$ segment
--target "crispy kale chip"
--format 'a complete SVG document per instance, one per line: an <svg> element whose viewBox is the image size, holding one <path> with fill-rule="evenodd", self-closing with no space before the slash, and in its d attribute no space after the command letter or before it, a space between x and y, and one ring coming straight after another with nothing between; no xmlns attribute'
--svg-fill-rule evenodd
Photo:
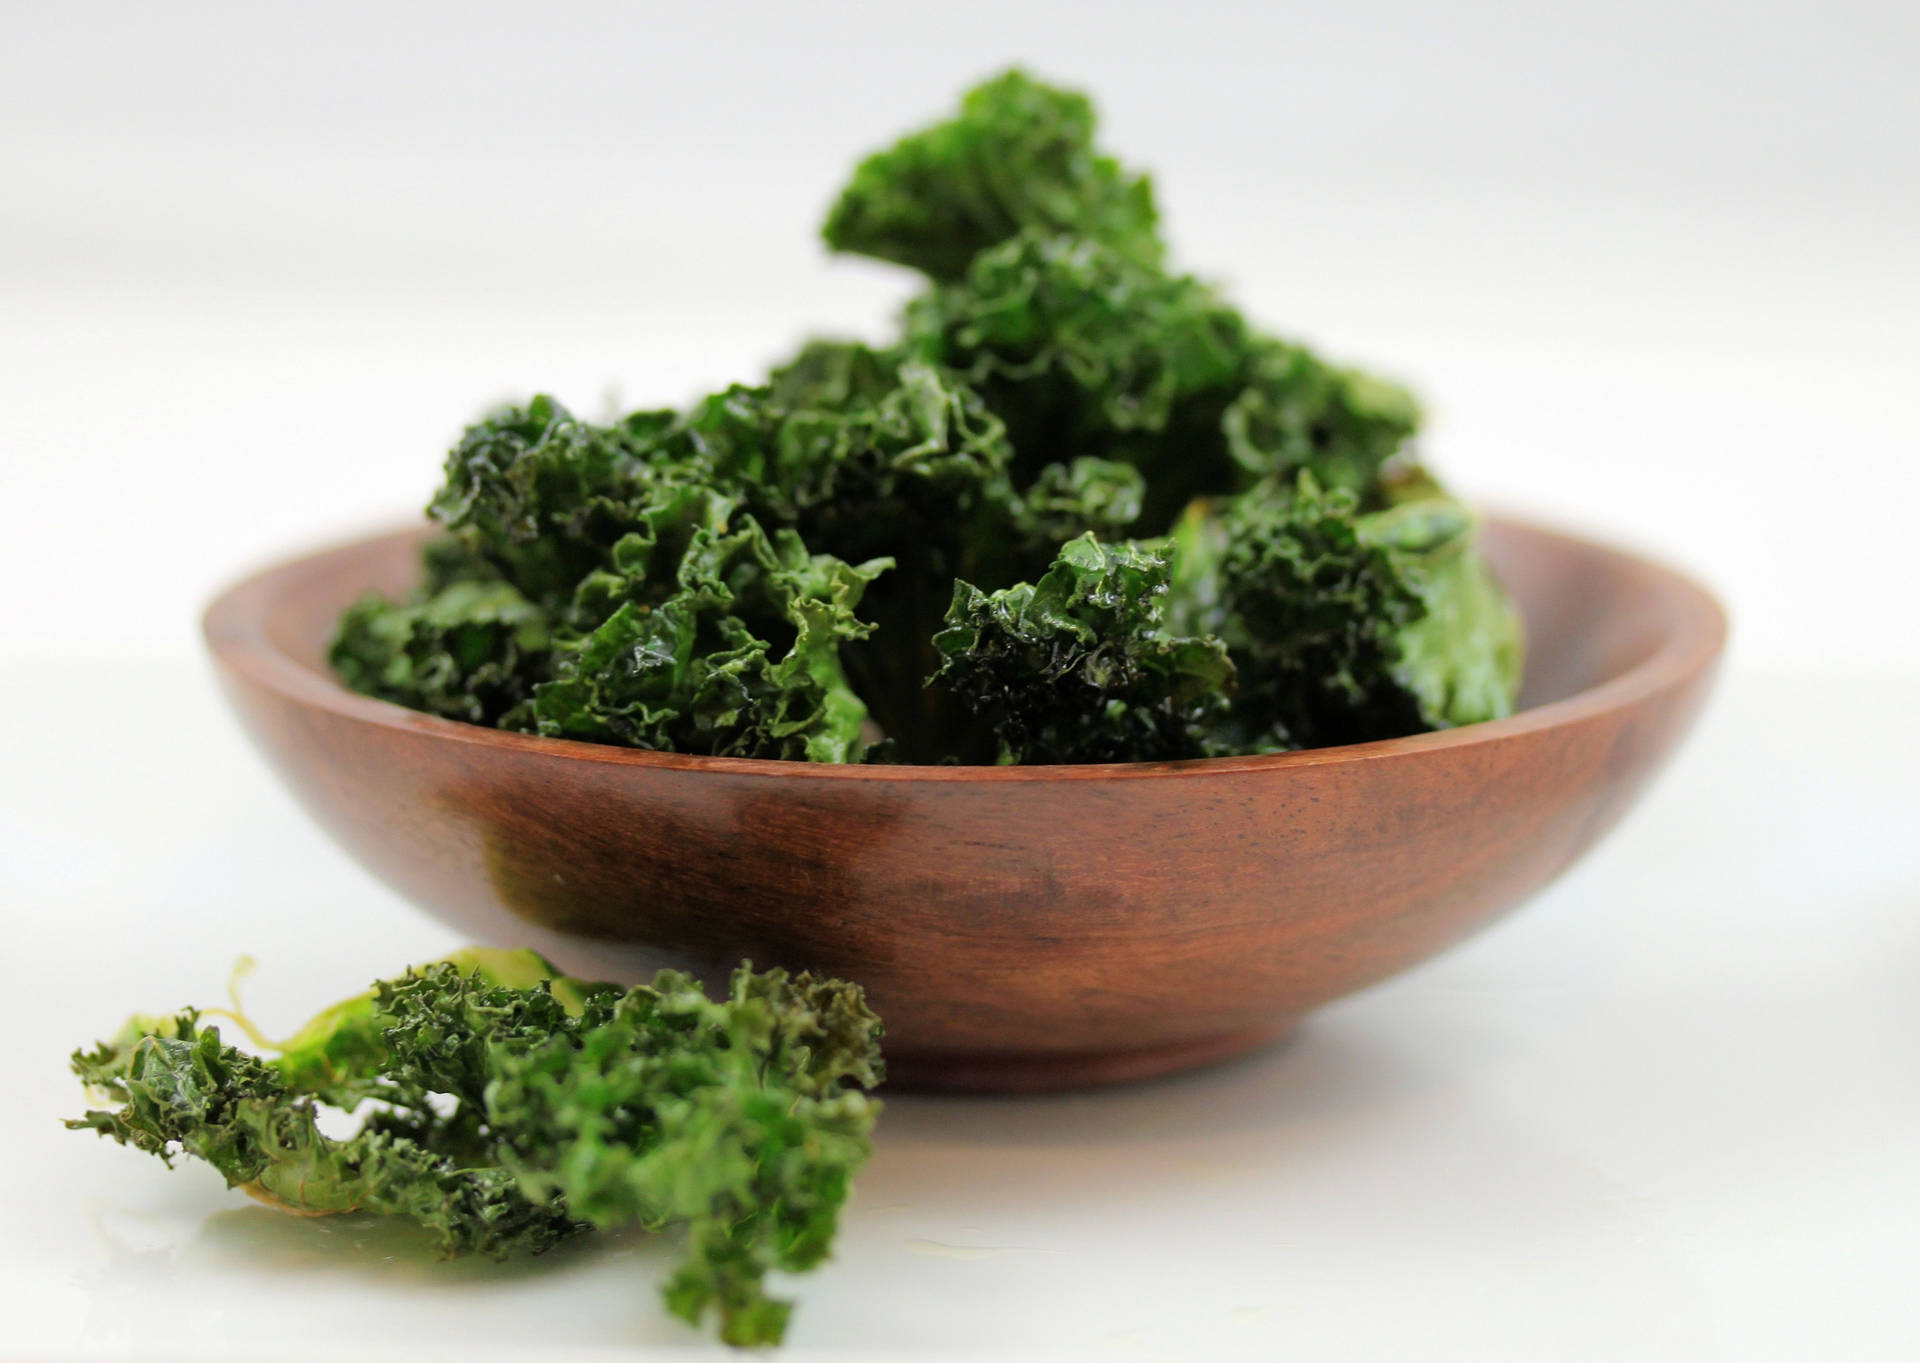
<svg viewBox="0 0 1920 1363"><path fill-rule="evenodd" d="M361 691L441 715L543 734L694 753L831 761L1116 760L1355 742L1506 714L1518 694L1518 618L1473 546L1474 524L1415 463L1419 405L1400 387L1262 331L1207 282L1168 266L1149 182L1097 149L1090 102L1013 69L969 91L957 113L866 159L834 205L824 232L832 247L910 265L929 277L890 341L811 341L759 383L732 385L676 411L642 411L604 426L580 420L548 397L492 414L460 439L429 511L449 532L430 552L424 584L404 602L363 601L344 616L331 657L342 678ZM1085 537L1162 561L1164 595L1103 617L1050 605L1076 573L1121 571L1073 547ZM1049 696L1015 700L1033 629L1082 640ZM1148 660L1154 648L1214 639L1234 663L1204 706L1185 697L1204 667Z"/></svg>
<svg viewBox="0 0 1920 1363"><path fill-rule="evenodd" d="M715 1313L723 1339L741 1346L779 1342L791 1307L763 1290L769 1271L804 1272L826 1258L853 1175L866 1158L878 1104L863 1092L880 1082L879 1024L853 985L740 967L724 1000L711 1001L691 978L669 971L632 990L565 979L533 953L472 950L385 982L324 1012L267 1060L234 1049L192 1009L170 1018L135 1018L112 1040L72 1057L76 1075L117 1105L68 1122L169 1160L176 1152L197 1156L254 1197L305 1215L357 1211L408 1216L434 1232L446 1254L536 1252L592 1226L687 1227L687 1258L664 1287L667 1306L692 1324ZM356 1135L326 1136L318 1125L323 1106L366 1113ZM223 1014L256 1035L245 1016Z"/></svg>
<svg viewBox="0 0 1920 1363"><path fill-rule="evenodd" d="M651 508L639 528L614 544L609 567L591 572L578 586L566 619L572 629L555 644L551 679L535 684L530 703L505 718L505 725L549 736L618 743L655 750L838 762L856 760L867 707L846 683L838 647L869 632L854 612L868 583L891 564L885 559L854 566L827 555L812 555L790 529L768 535L751 516L732 517L730 502L709 489L689 487Z"/></svg>
<svg viewBox="0 0 1920 1363"><path fill-rule="evenodd" d="M1026 233L980 254L961 280L931 290L908 305L908 343L918 354L962 372L1006 423L1016 450L1015 473L1030 477L1048 459L1087 454L1134 464L1145 473L1146 526L1161 530L1192 496L1240 491L1264 479L1287 483L1297 471L1311 470L1324 485L1366 494L1388 459L1401 452L1420 424L1412 396L1389 382L1328 364L1307 349L1259 334L1210 287L1193 278L1144 267L1093 240Z"/></svg>
<svg viewBox="0 0 1920 1363"><path fill-rule="evenodd" d="M728 1343L776 1343L784 1332L791 1304L766 1296L762 1282L769 1271L803 1272L825 1260L853 1174L867 1158L877 1105L863 1090L879 1082L878 1024L854 987L776 971L758 976L742 968L725 1002L711 1003L692 980L669 972L589 1013L590 1023L502 1060L488 1089L489 1117L503 1133L503 1156L531 1190L562 1200L573 1213L603 1227L636 1221L650 1229L685 1224L689 1255L664 1288L670 1309L690 1322L715 1309Z"/></svg>
<svg viewBox="0 0 1920 1363"><path fill-rule="evenodd" d="M489 563L529 599L550 610L562 606L583 574L605 564L613 544L632 528L648 492L658 486L700 481L699 467L662 456L664 440L676 422L672 412L640 412L606 428L582 420L544 394L522 407L503 408L468 429L447 457L444 482L428 510L471 553Z"/></svg>
<svg viewBox="0 0 1920 1363"><path fill-rule="evenodd" d="M552 634L548 616L506 581L457 580L409 604L397 604L376 596L365 597L344 613L329 653L329 661L344 681L355 690L433 714L480 724L495 724L530 695L530 679L542 670Z"/></svg>
<svg viewBox="0 0 1920 1363"><path fill-rule="evenodd" d="M972 710L988 718L999 740L1001 762L1089 762L1174 759L1206 755L1208 729L1220 721L1234 669L1217 639L1169 635L1163 628L1171 566L1164 544L1102 544L1090 534L1063 545L1053 566L1039 580L988 593L966 582L957 582L945 627L934 639L942 660L933 680L952 688Z"/></svg>
<svg viewBox="0 0 1920 1363"><path fill-rule="evenodd" d="M1225 641L1240 680L1231 718L1216 739L1230 750L1263 751L1362 742L1497 717L1510 711L1520 661L1517 619L1470 546L1472 519L1458 503L1436 494L1363 515L1352 492L1321 490L1311 473L1302 473L1291 492L1263 489L1234 498L1217 514L1202 502L1190 509L1174 538L1179 571L1173 586L1172 617L1178 628L1207 631Z"/></svg>
<svg viewBox="0 0 1920 1363"><path fill-rule="evenodd" d="M1133 467L1089 457L1047 466L1024 491L1011 478L1013 451L1004 424L969 383L947 368L849 343L815 342L759 389L736 388L698 404L685 423L719 476L766 523L797 531L808 545L852 560L883 549L896 565L863 598L863 613L877 625L875 643L849 637L844 659L848 675L887 735L892 757L932 761L973 750L964 718L952 713L948 695L923 685L937 659L931 643L958 578L1000 585L1045 571L1062 541L1088 531L1118 534L1139 515L1144 483Z"/></svg>
<svg viewBox="0 0 1920 1363"><path fill-rule="evenodd" d="M1257 343L1243 376L1244 385L1220 420L1228 451L1245 475L1285 486L1302 470L1310 471L1324 488L1345 490L1364 498L1373 490L1386 462L1401 451L1420 426L1420 409L1410 393L1388 381L1353 370L1333 367L1303 347L1268 339Z"/></svg>
<svg viewBox="0 0 1920 1363"><path fill-rule="evenodd" d="M1050 547L1088 532L1105 539L1120 536L1141 517L1146 488L1142 474L1131 465L1084 455L1070 461L1047 464L1017 500L1014 519L1023 543Z"/></svg>
<svg viewBox="0 0 1920 1363"><path fill-rule="evenodd" d="M929 534L951 537L978 513L995 511L1011 501L1005 472L1012 455L1003 424L965 383L927 363L886 359L860 346L832 351L816 343L762 389L734 389L698 404L685 423L722 480L768 523L798 530L811 546L852 559L884 545L890 555L903 539Z"/></svg>
<svg viewBox="0 0 1920 1363"><path fill-rule="evenodd" d="M646 411L604 428L582 421L548 398L497 414L469 430L448 459L447 480L431 507L450 535L429 547L424 585L404 603L368 597L345 613L329 655L342 679L360 691L450 717L544 734L665 750L754 757L847 761L859 759L866 708L846 683L838 647L871 631L855 614L864 586L890 565L884 558L856 565L809 551L790 528L768 532L742 508L746 487L763 494L775 484L752 461L776 452L780 418L755 390L729 390L684 416ZM826 474L815 468L793 472L792 487Z"/></svg>
<svg viewBox="0 0 1920 1363"><path fill-rule="evenodd" d="M1143 468L1150 488L1169 478L1184 492L1224 486L1230 476L1217 426L1245 368L1249 338L1244 320L1203 283L1140 264L1096 239L1027 231L979 254L961 278L914 299L905 319L909 344L920 356L963 373L1008 425L1021 474L1037 473L1046 463L1078 455L1117 459Z"/></svg>
<svg viewBox="0 0 1920 1363"><path fill-rule="evenodd" d="M959 278L976 255L1026 228L1097 239L1143 266L1157 266L1162 254L1151 182L1093 149L1096 113L1086 96L1048 86L1015 68L976 87L964 97L957 117L910 135L863 161L831 210L822 235L835 250L858 253L906 265L941 281Z"/></svg>
<svg viewBox="0 0 1920 1363"><path fill-rule="evenodd" d="M1417 576L1424 614L1398 631L1396 677L1417 702L1423 729L1455 727L1500 718L1513 713L1521 682L1524 659L1523 629L1516 606L1501 588L1474 543L1474 517L1427 475L1414 471L1379 484L1388 506L1360 518L1361 536L1411 564Z"/></svg>

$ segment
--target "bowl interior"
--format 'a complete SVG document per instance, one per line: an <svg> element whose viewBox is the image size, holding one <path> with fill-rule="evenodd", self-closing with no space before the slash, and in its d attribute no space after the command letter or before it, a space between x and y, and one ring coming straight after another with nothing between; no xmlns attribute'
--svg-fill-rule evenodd
<svg viewBox="0 0 1920 1363"><path fill-rule="evenodd" d="M1617 678L1647 660L1672 639L1677 606L1673 576L1643 561L1529 525L1493 518L1484 525L1483 547L1498 576L1518 601L1527 625L1527 663L1520 708L1527 709L1565 699ZM405 593L417 578L419 548L432 531L421 526L299 561L297 581L284 581L267 604L262 624L271 647L302 667L331 678L324 655L341 608L364 592Z"/></svg>

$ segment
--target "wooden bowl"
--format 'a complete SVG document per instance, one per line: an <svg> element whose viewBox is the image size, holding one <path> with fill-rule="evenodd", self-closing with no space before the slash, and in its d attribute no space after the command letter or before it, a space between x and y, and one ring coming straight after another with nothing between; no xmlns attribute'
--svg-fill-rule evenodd
<svg viewBox="0 0 1920 1363"><path fill-rule="evenodd" d="M309 812L366 867L419 905L480 941L537 947L574 974L633 980L668 962L720 974L740 960L818 969L862 983L885 1021L888 1069L896 1082L964 1090L1041 1090L1151 1076L1220 1058L1277 1037L1310 1009L1426 959L1548 883L1616 821L1681 738L1702 702L1725 637L1724 615L1708 593L1675 572L1621 552L1509 520L1487 526L1486 551L1525 611L1531 652L1522 711L1505 720L1389 741L1277 755L1149 764L993 768L848 766L694 757L523 736L431 717L347 691L328 671L322 654L339 611L365 590L405 591L425 530L388 534L292 561L242 581L210 606L204 628L225 689L249 732Z"/></svg>

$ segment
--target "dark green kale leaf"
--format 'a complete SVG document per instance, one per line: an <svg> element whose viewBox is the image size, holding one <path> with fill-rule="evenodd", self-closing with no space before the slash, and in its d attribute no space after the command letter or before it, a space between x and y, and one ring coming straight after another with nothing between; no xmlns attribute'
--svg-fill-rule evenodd
<svg viewBox="0 0 1920 1363"><path fill-rule="evenodd" d="M867 584L891 564L885 558L854 566L831 556L810 554L796 532L782 529L769 536L751 516L731 516L728 500L706 488L681 488L634 519L640 527L614 544L609 567L589 573L578 586L566 620L580 631L555 640L551 679L535 684L531 701L503 722L542 735L714 755L841 762L858 760L867 708L846 682L838 648L872 630L854 614Z"/></svg>
<svg viewBox="0 0 1920 1363"><path fill-rule="evenodd" d="M638 412L607 428L580 420L557 401L542 394L523 407L503 408L468 429L447 457L444 481L428 511L475 555L493 564L526 597L550 611L563 605L582 576L605 563L614 543L632 528L646 488L701 481L699 468L663 456L663 443L675 427L676 414L665 411Z"/></svg>
<svg viewBox="0 0 1920 1363"><path fill-rule="evenodd" d="M433 505L452 533L427 551L427 582L409 603L365 600L344 615L329 656L343 680L360 691L450 717L552 735L673 751L831 761L858 760L866 708L846 683L838 647L871 631L854 613L866 584L887 566L885 558L855 566L809 550L789 528L770 535L739 509L743 492L805 486L805 469L781 483L772 467L789 414L769 406L763 390L731 389L701 404L685 418L643 412L604 429L578 420L545 398L472 427L448 461L448 481ZM900 462L938 462L901 442Z"/></svg>
<svg viewBox="0 0 1920 1363"><path fill-rule="evenodd" d="M1240 680L1230 719L1214 737L1233 750L1264 751L1370 741L1508 714L1517 684L1519 624L1471 546L1472 518L1452 500L1433 495L1363 516L1351 491L1321 489L1310 473L1301 474L1291 493L1263 487L1233 499L1217 513L1202 502L1192 507L1174 536L1179 571L1173 586L1173 627L1214 633L1226 643Z"/></svg>
<svg viewBox="0 0 1920 1363"><path fill-rule="evenodd" d="M72 1057L72 1067L82 1081L123 1105L117 1110L93 1110L66 1125L91 1130L167 1160L178 1151L211 1164L228 1182L264 1202L306 1215L358 1211L408 1216L430 1230L448 1255L475 1252L501 1257L516 1250L538 1252L584 1227L556 1200L527 1197L516 1177L469 1139L447 1139L451 1133L477 1130L480 1120L462 1103L444 1117L426 1100L426 1090L380 1085L380 1095L399 1105L373 1115L353 1137L329 1138L317 1125L323 1098L292 1083L293 1072L225 1045L217 1028L202 1027L199 1013L189 1009L172 1018L134 1018L114 1039ZM336 1042L340 1059L378 1064L383 1054L347 1027ZM339 1068L335 1091L351 1091L374 1081L371 1070ZM428 969L464 980L457 967L445 964Z"/></svg>
<svg viewBox="0 0 1920 1363"><path fill-rule="evenodd" d="M1474 516L1424 473L1414 471L1379 484L1386 508L1360 518L1361 536L1416 566L1425 614L1399 631L1396 677L1417 700L1424 727L1437 729L1483 722L1513 714L1521 682L1524 658L1524 631L1519 613L1476 546Z"/></svg>
<svg viewBox="0 0 1920 1363"><path fill-rule="evenodd" d="M765 1296L763 1279L770 1270L806 1271L826 1258L853 1173L867 1159L877 1104L859 1090L879 1082L878 1023L852 986L777 971L756 975L742 967L725 1002L711 1002L689 978L664 971L650 988L632 990L591 1026L500 1060L489 1096L489 1115L505 1135L506 1156L529 1189L563 1199L573 1213L604 1227L637 1221L650 1229L686 1223L689 1257L665 1288L669 1308L691 1322L716 1309L728 1343L776 1342L784 1331L791 1304Z"/></svg>
<svg viewBox="0 0 1920 1363"><path fill-rule="evenodd" d="M918 354L964 375L1005 421L1016 452L1016 480L1025 482L1050 463L1080 455L1133 463L1146 473L1150 503L1177 496L1170 515L1191 491L1229 487L1232 477L1217 426L1246 366L1249 336L1244 320L1207 286L1190 277L1164 274L1089 238L1026 232L976 256L963 278L930 291L909 304L906 321L909 346Z"/></svg>
<svg viewBox="0 0 1920 1363"><path fill-rule="evenodd" d="M768 1271L806 1271L826 1258L853 1174L866 1158L878 1104L861 1091L880 1082L879 1024L854 985L740 967L725 1000L710 1001L691 978L669 971L631 990L564 979L533 953L472 950L385 982L320 1014L269 1060L234 1050L192 1010L170 1018L134 1018L114 1040L72 1057L75 1073L120 1106L68 1122L162 1157L190 1153L257 1198L305 1215L355 1211L405 1215L434 1231L446 1253L537 1251L590 1226L688 1227L686 1259L664 1287L668 1308L695 1324L712 1308L730 1344L777 1344L791 1306L764 1293ZM323 1105L367 1114L356 1135L330 1138L318 1128ZM245 1016L226 1014L258 1039Z"/></svg>
<svg viewBox="0 0 1920 1363"><path fill-rule="evenodd" d="M532 678L541 672L550 643L550 624L545 614L505 581L456 580L411 604L398 604L373 595L362 599L344 613L329 651L329 662L347 685L366 694L448 718L490 725L529 697Z"/></svg>
<svg viewBox="0 0 1920 1363"><path fill-rule="evenodd" d="M1016 68L977 86L964 96L958 116L910 135L862 162L830 213L822 234L833 248L904 264L941 281L960 278L976 255L1026 228L1098 239L1126 257L1151 268L1162 255L1151 183L1093 149L1096 114L1086 96L1044 85Z"/></svg>
<svg viewBox="0 0 1920 1363"><path fill-rule="evenodd" d="M1015 500L1014 520L1024 544L1052 551L1052 547L1089 532L1104 540L1122 535L1141 515L1146 489L1144 478L1133 465L1085 456L1045 466Z"/></svg>
<svg viewBox="0 0 1920 1363"><path fill-rule="evenodd" d="M1085 239L1026 233L979 255L962 280L931 290L909 304L906 325L911 349L964 375L1005 422L1015 449L1015 481L1032 480L1048 461L1090 455L1137 465L1145 475L1142 524L1164 528L1192 496L1237 492L1266 478L1284 486L1302 469L1313 471L1323 485L1367 493L1387 459L1400 452L1419 424L1419 408L1405 391L1381 379L1331 365L1303 347L1262 336L1202 281L1145 267Z"/></svg>
<svg viewBox="0 0 1920 1363"><path fill-rule="evenodd" d="M1242 675L1238 698L1200 746L1230 752L1360 740L1504 714L1517 692L1518 626L1458 510L1401 513L1419 408L1403 389L1256 330L1208 284L1165 267L1149 183L1095 150L1092 106L1013 70L970 91L956 117L911 135L862 164L825 225L829 243L924 269L932 287L908 305L897 342L813 341L759 385L733 385L677 412L643 411L606 427L578 420L548 397L493 414L463 436L430 509L450 533L429 550L426 583L402 605L363 602L345 616L333 659L349 685L426 711L544 734L689 752L820 760L979 761L1007 753L1068 751L1069 724L1049 718L1062 740L1007 740L1000 710L957 681L939 644L958 583L989 598L1053 574L1062 543L1180 532L1175 611L1215 622L1175 632L1224 639ZM1091 705L1085 725L1117 733L1105 691L1065 689ZM1415 546L1408 526L1445 521L1459 530ZM1194 745L1159 732L1138 756ZM1121 758L1119 739L1073 738ZM1447 501L1429 479L1418 499Z"/></svg>
<svg viewBox="0 0 1920 1363"><path fill-rule="evenodd" d="M1248 494L1232 500L1218 520L1184 527L1177 537L1182 580L1174 615L1184 628L1206 629L1226 641L1241 682L1226 743L1254 751L1360 742L1414 732L1422 727L1416 701L1395 677L1398 632L1424 613L1419 587L1400 558L1364 539L1356 522L1356 499L1344 491L1324 492L1305 474L1292 494ZM1204 610L1188 603L1205 600Z"/></svg>
<svg viewBox="0 0 1920 1363"><path fill-rule="evenodd" d="M963 581L956 584L945 628L933 639L942 661L931 682L951 688L970 708L988 719L999 739L1001 762L1089 762L1176 759L1208 755L1207 732L1221 721L1234 674L1225 649L1215 638L1170 635L1164 628L1171 564L1165 543L1103 544L1089 534L1063 545L1052 568L1035 583L1021 583L989 594Z"/></svg>
<svg viewBox="0 0 1920 1363"><path fill-rule="evenodd" d="M1124 474L1101 478L1090 468L1061 481L1034 515L1006 472L1013 455L1002 424L969 386L947 370L852 343L812 344L760 389L736 389L700 405L688 418L704 456L764 524L796 529L810 547L856 561L884 546L896 565L863 597L862 614L877 626L872 642L849 641L843 656L849 678L891 740L884 752L892 760L938 760L958 750L951 743L965 720L948 713L945 695L926 690L923 680L937 662L930 645L958 576L1000 585L1046 565L1062 537L1110 520L1131 487Z"/></svg>
<svg viewBox="0 0 1920 1363"><path fill-rule="evenodd" d="M1368 497L1386 461L1401 451L1420 425L1420 411L1412 395L1396 385L1359 371L1332 366L1303 347L1265 339L1255 346L1244 376L1245 387L1224 412L1222 427L1230 457L1251 477L1286 487L1300 470L1311 471L1321 486Z"/></svg>
<svg viewBox="0 0 1920 1363"><path fill-rule="evenodd" d="M904 356L894 350L878 349L857 341L817 338L806 342L793 358L773 369L767 381L767 398L772 406L785 410L815 409L839 411L883 398L898 386L898 371Z"/></svg>
<svg viewBox="0 0 1920 1363"><path fill-rule="evenodd" d="M955 541L978 513L1005 505L1010 494L1004 471L1012 456L1003 425L965 383L925 362L886 360L865 349L815 346L776 375L766 390L736 389L698 405L685 423L721 480L766 524L794 528L815 549L851 559L928 534Z"/></svg>

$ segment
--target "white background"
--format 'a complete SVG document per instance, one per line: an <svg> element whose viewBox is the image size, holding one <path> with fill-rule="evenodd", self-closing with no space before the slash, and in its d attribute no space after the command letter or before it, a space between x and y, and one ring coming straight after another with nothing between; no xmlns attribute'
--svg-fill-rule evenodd
<svg viewBox="0 0 1920 1363"><path fill-rule="evenodd" d="M661 1248L621 1237L509 1267L428 1262L402 1233L282 1220L183 1172L57 1130L79 1101L61 1057L132 1010L215 999L234 953L258 954L257 1009L281 1021L450 943L308 828L223 716L197 649L196 611L223 578L290 549L417 513L458 426L492 400L547 388L581 408L675 401L755 370L811 329L877 333L911 281L881 266L827 259L813 234L853 157L946 107L964 84L1014 59L1098 93L1111 147L1155 171L1176 252L1273 327L1412 380L1434 411L1428 456L1472 496L1647 548L1690 567L1728 599L1736 632L1722 687L1694 743L1608 845L1520 916L1438 963L1322 1013L1293 1045L1234 1067L1125 1092L1026 1102L892 1101L835 1264L804 1282L792 1350L1512 1360L1913 1358L1920 1334L1901 1296L1920 1270L1920 895L1914 462L1920 440L1920 11L1907 4L868 6L135 5L8 5L0 41L0 615L0 901L7 915L12 1038L0 1053L0 1358L514 1356L562 1341L592 1359L703 1345L653 1304Z"/></svg>

